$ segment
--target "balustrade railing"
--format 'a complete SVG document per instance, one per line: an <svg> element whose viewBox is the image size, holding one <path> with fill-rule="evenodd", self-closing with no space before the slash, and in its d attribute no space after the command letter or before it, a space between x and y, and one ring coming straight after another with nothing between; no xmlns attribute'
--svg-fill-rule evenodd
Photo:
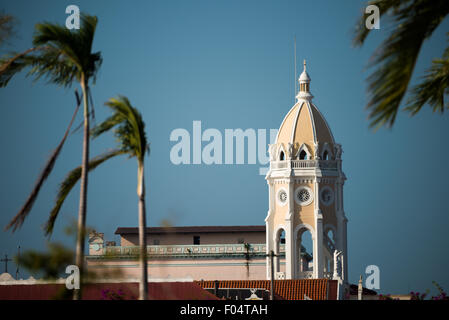
<svg viewBox="0 0 449 320"><path fill-rule="evenodd" d="M289 163L291 168L296 169L300 169L317 168L331 170L337 170L338 164L336 160L285 160L281 161L271 161L271 169L284 169L288 167Z"/></svg>
<svg viewBox="0 0 449 320"><path fill-rule="evenodd" d="M247 248L245 244L206 244L202 245L147 245L147 254L152 255L195 255L206 254L210 255L231 254L244 254L249 253L255 255L259 254L263 255L266 254L266 244L250 244ZM124 256L129 255L139 255L140 246L108 246L103 248L103 254L110 255L120 255ZM281 244L280 249L281 253L285 251L285 246Z"/></svg>
<svg viewBox="0 0 449 320"><path fill-rule="evenodd" d="M313 279L313 270L309 270L307 271L301 271L297 273L298 278L301 279ZM324 278L332 280L333 274L332 272L323 272L323 276Z"/></svg>
<svg viewBox="0 0 449 320"><path fill-rule="evenodd" d="M298 272L298 278L301 279L313 279L313 271L300 271L302 272Z"/></svg>

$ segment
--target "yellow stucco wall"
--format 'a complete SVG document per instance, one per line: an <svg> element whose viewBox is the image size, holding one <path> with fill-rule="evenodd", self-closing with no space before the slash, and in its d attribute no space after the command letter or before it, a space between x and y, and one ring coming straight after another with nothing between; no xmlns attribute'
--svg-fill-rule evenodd
<svg viewBox="0 0 449 320"><path fill-rule="evenodd" d="M285 219L288 209L288 203L289 199L287 199L287 203L283 206L279 204L278 197L278 191L281 189L285 189L288 195L289 186L286 184L276 184L274 185L275 195L275 206L274 225L276 226L280 224L285 224Z"/></svg>
<svg viewBox="0 0 449 320"><path fill-rule="evenodd" d="M295 209L294 230L298 224L307 224L314 228L315 228L314 200L308 205L304 206L298 205L295 200ZM305 186L311 189L313 193L315 193L314 187L313 183L305 183L300 184L295 184L294 188L294 192L298 187ZM314 194L310 195L314 198Z"/></svg>

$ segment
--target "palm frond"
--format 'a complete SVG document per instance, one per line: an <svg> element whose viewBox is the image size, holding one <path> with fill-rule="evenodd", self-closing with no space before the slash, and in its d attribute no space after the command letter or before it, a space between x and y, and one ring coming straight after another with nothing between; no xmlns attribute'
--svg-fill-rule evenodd
<svg viewBox="0 0 449 320"><path fill-rule="evenodd" d="M29 76L35 76L34 82L42 78L46 78L48 83L53 83L67 87L71 85L74 80L80 80L80 72L78 66L69 59L65 59L62 52L57 48L48 45L47 48L40 56L28 57L31 61L31 68L27 74Z"/></svg>
<svg viewBox="0 0 449 320"><path fill-rule="evenodd" d="M74 113L70 122L62 139L58 145L49 158L38 178L33 189L32 190L25 203L19 211L15 216L4 229L7 230L13 228L13 232L22 225L25 219L28 215L32 208L42 186L44 182L48 177L52 171L55 163L63 147L80 106L81 101L76 91L77 104Z"/></svg>
<svg viewBox="0 0 449 320"><path fill-rule="evenodd" d="M148 144L145 132L145 124L139 111L132 106L128 98L124 96L119 96L116 98L112 98L105 103L105 105L112 109L113 114L102 123L95 127L92 132L94 137L96 137L109 130L115 127L114 134L117 140L120 145L120 149L126 152L132 157L136 156L140 160L142 160L146 152L149 152L149 144Z"/></svg>
<svg viewBox="0 0 449 320"><path fill-rule="evenodd" d="M80 81L82 73L87 79L91 79L95 82L96 75L102 63L101 52L91 52L94 35L97 23L97 17L81 14L81 28L74 32L69 30L63 25L48 23L43 23L37 24L33 42L34 47L22 53L16 53L0 60L0 87L6 86L14 74L19 72L26 67L30 67L27 76L34 76L36 81L42 77L47 78L48 82L54 83L59 85L70 86L74 80Z"/></svg>
<svg viewBox="0 0 449 320"><path fill-rule="evenodd" d="M96 138L102 134L108 131L123 121L123 117L120 113L115 113L109 117L101 123L93 128L91 131L91 136L92 138Z"/></svg>
<svg viewBox="0 0 449 320"><path fill-rule="evenodd" d="M82 70L82 59L79 53L79 37L77 36L78 32L73 32L62 25L45 22L43 23L36 24L35 28L36 30L33 39L33 45L37 46L48 45L53 47L58 50L67 57Z"/></svg>
<svg viewBox="0 0 449 320"><path fill-rule="evenodd" d="M60 50L63 55L64 55L77 66L79 70L85 73L88 78L95 76L101 64L101 55L98 53L91 53L94 36L98 20L97 17L84 14L82 13L80 29L76 32L72 32L63 25L48 23L49 22L38 24L36 26L36 32L33 39L33 43L35 46L46 45L51 45Z"/></svg>
<svg viewBox="0 0 449 320"><path fill-rule="evenodd" d="M402 100L407 90L423 42L431 36L434 31L449 12L449 2L445 0L414 0L400 1L390 0L382 1L376 0L368 3L378 5L381 15L392 11L394 18L394 28L390 35L376 51L371 60L369 66L378 68L368 78L368 86L369 100L366 107L369 111L370 126L378 128L384 125L392 126L395 121ZM363 26L362 19L359 23L359 30L354 38L355 43L361 45L370 31Z"/></svg>
<svg viewBox="0 0 449 320"><path fill-rule="evenodd" d="M54 206L50 212L50 215L44 227L44 231L47 236L51 234L53 230L55 222L57 218L61 208L66 198L75 185L80 180L81 176L81 165L68 173L66 177L60 185L55 202ZM123 154L123 150L113 150L104 153L94 158L89 161L89 172L97 167L104 162L118 155Z"/></svg>
<svg viewBox="0 0 449 320"><path fill-rule="evenodd" d="M445 51L442 59L434 59L430 68L423 77L423 81L411 90L412 94L408 100L408 104L405 110L410 112L413 115L417 114L426 103L432 107L433 111L443 113L445 109L449 109L449 105L445 102L445 96L449 94L449 46Z"/></svg>
<svg viewBox="0 0 449 320"><path fill-rule="evenodd" d="M32 65L32 60L27 56L33 52L42 49L41 47L34 47L20 53L13 53L8 56L4 57L0 59L0 87L5 87L13 76L19 72L24 68L28 66Z"/></svg>
<svg viewBox="0 0 449 320"><path fill-rule="evenodd" d="M390 11L398 11L402 7L406 6L410 2L414 0L371 0L366 3L366 6L363 6L363 9L371 5L376 5L379 9L379 18L381 18ZM359 46L363 45L365 41L372 29L366 28L366 19L367 17L364 10L355 26L353 42L353 46Z"/></svg>

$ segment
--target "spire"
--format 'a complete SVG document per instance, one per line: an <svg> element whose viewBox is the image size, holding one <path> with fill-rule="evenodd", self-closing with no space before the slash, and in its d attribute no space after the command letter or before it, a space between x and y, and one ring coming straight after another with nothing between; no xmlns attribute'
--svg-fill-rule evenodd
<svg viewBox="0 0 449 320"><path fill-rule="evenodd" d="M310 92L310 85L311 79L306 70L307 68L306 61L304 58L304 69L300 76L298 80L300 89L299 92L296 97L298 100L301 99L311 100L313 97Z"/></svg>
<svg viewBox="0 0 449 320"><path fill-rule="evenodd" d="M305 83L310 83L311 79L308 74L306 70L306 60L304 60L304 69L300 76L299 81L300 84Z"/></svg>

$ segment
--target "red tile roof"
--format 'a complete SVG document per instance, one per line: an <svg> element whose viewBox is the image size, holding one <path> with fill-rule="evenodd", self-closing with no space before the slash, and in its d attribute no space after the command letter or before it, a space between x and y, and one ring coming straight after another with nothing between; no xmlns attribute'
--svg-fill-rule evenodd
<svg viewBox="0 0 449 320"><path fill-rule="evenodd" d="M305 295L306 295L313 300L336 300L337 296L337 290L338 286L336 280L320 279L303 279L299 280L276 280L274 286L274 293L283 299L288 300L303 300ZM219 281L219 288L256 288L270 290L270 280L226 280L222 281ZM204 288L215 288L215 281L196 281L197 284Z"/></svg>
<svg viewBox="0 0 449 320"><path fill-rule="evenodd" d="M242 232L265 232L266 227L262 225L263 226L193 226L171 227L148 227L145 231L149 234L176 233L219 233ZM138 228L134 227L118 227L114 234L138 234Z"/></svg>
<svg viewBox="0 0 449 320"><path fill-rule="evenodd" d="M277 299L294 300L304 300L304 294L314 300L336 300L337 296L337 281L324 279L309 279L305 280L275 280L275 295ZM156 300L219 300L216 296L203 289L210 289L215 287L215 281L196 281L194 282L162 282L158 283L150 282L148 285L149 299ZM61 298L65 288L65 284L38 284L34 285L0 285L0 300L45 300ZM97 284L86 284L83 291L83 299L88 300L101 300L123 292L122 298L127 300L132 299L137 299L138 295L138 283L101 283ZM270 290L270 280L225 280L219 282L219 288L254 288Z"/></svg>

